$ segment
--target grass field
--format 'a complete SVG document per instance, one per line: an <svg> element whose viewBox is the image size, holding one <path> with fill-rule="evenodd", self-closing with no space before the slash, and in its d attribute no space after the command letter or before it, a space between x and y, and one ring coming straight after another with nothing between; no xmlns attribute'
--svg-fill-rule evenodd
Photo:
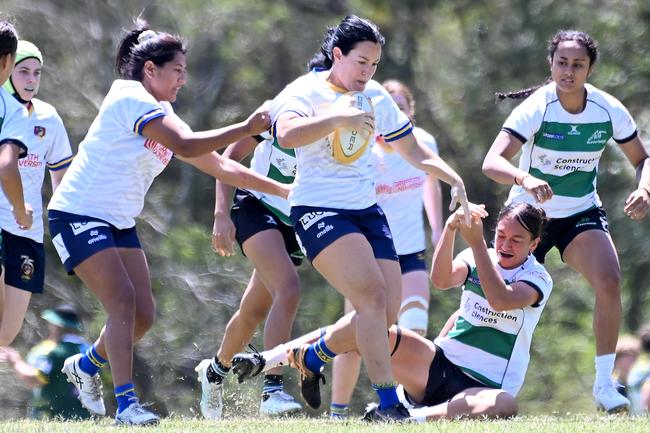
<svg viewBox="0 0 650 433"><path fill-rule="evenodd" d="M206 421L194 419L171 418L165 419L158 427L140 428L115 427L109 418L96 422L67 422L5 421L0 423L0 432L5 433L41 432L64 433L85 433L127 431L142 431L151 432L234 433L245 432L286 433L318 432L329 433L371 432L381 431L387 433L427 432L446 433L622 433L650 433L650 418L602 417L523 417L506 421L446 421L424 424L402 425L389 425L367 424L356 420L344 422L310 418L295 418L287 420L249 419L231 419L223 421Z"/></svg>

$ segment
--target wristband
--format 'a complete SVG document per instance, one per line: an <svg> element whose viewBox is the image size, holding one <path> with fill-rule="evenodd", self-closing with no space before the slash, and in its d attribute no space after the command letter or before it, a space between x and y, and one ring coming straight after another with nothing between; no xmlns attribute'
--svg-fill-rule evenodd
<svg viewBox="0 0 650 433"><path fill-rule="evenodd" d="M518 184L517 181L517 175L515 175L514 181L515 185L520 186L522 185L523 181L526 177L530 177L530 174L525 174L521 179L521 180Z"/></svg>

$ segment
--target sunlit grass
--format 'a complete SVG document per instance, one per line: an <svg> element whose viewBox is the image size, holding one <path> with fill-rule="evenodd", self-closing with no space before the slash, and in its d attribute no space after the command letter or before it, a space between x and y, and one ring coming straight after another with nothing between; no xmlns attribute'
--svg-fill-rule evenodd
<svg viewBox="0 0 650 433"><path fill-rule="evenodd" d="M146 432L161 432L224 433L254 432L275 433L316 431L338 433L361 432L406 432L473 433L589 433L608 432L643 433L650 431L649 418L631 418L623 416L601 417L561 417L541 416L539 417L521 417L513 420L493 421L444 421L426 424L388 425L367 424L357 420L343 421L333 421L326 418L256 419L235 418L222 421L208 421L185 418L170 418L163 420L159 426L147 428ZM0 432L34 432L79 433L130 431L144 431L140 428L115 428L111 419L107 418L99 421L72 422L7 421L0 423Z"/></svg>

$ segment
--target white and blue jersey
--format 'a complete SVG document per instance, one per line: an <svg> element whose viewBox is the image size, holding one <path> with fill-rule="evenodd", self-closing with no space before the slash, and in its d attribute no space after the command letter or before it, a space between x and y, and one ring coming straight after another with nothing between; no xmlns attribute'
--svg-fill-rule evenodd
<svg viewBox="0 0 650 433"><path fill-rule="evenodd" d="M426 247L423 207L423 187L428 174L413 166L392 149L377 143L372 147L372 154L374 159L377 202L384 212L388 221L398 256L407 255L423 251ZM413 133L417 140L437 154L438 150L436 142L433 136L420 128L414 127Z"/></svg>
<svg viewBox="0 0 650 433"><path fill-rule="evenodd" d="M323 137L315 142L295 149L297 165L297 171L294 186L289 196L290 205L356 210L368 208L376 203L372 155L368 149L356 160L348 164L339 163L332 157L330 137ZM333 102L347 91L333 85L326 80L330 71L318 71L314 70L293 81L274 99L270 109L273 125L281 114L292 112L304 117L315 117L328 115ZM410 133L413 126L408 118L396 105L387 91L376 81L370 80L363 92L371 101L374 109L376 132L384 137L387 142L396 140Z"/></svg>
<svg viewBox="0 0 650 433"><path fill-rule="evenodd" d="M19 160L18 164L22 182L25 202L30 204L33 210L33 226L27 230L19 228L11 211L11 206L4 195L0 195L0 226L4 230L18 236L31 239L42 244L44 232L42 214L43 210L42 195L42 187L46 168L52 171L62 170L68 167L72 160L72 153L70 143L62 120L53 106L43 101L34 98L31 102L31 107L27 112L24 124L25 132L22 138L28 149L26 157Z"/></svg>
<svg viewBox="0 0 650 433"><path fill-rule="evenodd" d="M55 192L47 209L96 218L107 222L119 229L135 227L135 219L143 209L145 195L154 179L167 165L173 156L173 152L161 144L142 136L143 127L151 120L164 116L175 116L169 102L158 102L138 81L126 80L115 80L98 113L60 185Z"/></svg>
<svg viewBox="0 0 650 433"><path fill-rule="evenodd" d="M24 158L27 154L27 147L24 138L28 128L26 123L28 114L26 108L21 104L0 85L0 146L10 141L22 149L18 158Z"/></svg>

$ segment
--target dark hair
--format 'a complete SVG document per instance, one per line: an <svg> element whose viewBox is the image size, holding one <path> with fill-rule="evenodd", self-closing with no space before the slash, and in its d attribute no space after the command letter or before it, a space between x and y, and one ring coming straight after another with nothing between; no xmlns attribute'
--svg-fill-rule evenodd
<svg viewBox="0 0 650 433"><path fill-rule="evenodd" d="M330 69L333 63L332 51L334 47L338 47L345 56L360 42L368 41L384 45L385 39L376 25L372 22L354 15L348 15L335 27L328 27L323 39L320 49L308 63L308 70L316 68Z"/></svg>
<svg viewBox="0 0 650 433"><path fill-rule="evenodd" d="M15 55L17 49L18 39L18 35L16 30L14 26L9 22L4 20L0 20L0 58L8 54Z"/></svg>
<svg viewBox="0 0 650 433"><path fill-rule="evenodd" d="M541 237L543 233L547 218L544 210L527 203L521 203L515 204L513 203L501 209L498 216L498 221L499 221L508 216L513 215L522 226L531 234L533 239Z"/></svg>
<svg viewBox="0 0 650 433"><path fill-rule="evenodd" d="M548 51L549 59L553 59L558 46L562 41L576 41L585 48L590 60L590 67L594 65L598 58L598 44L591 36L584 32L575 30L561 30L555 34L548 44ZM544 85L550 82L550 77L545 82L539 85L517 91L509 92L500 92L494 93L497 99L502 100L507 98L514 99L521 99L525 98Z"/></svg>
<svg viewBox="0 0 650 433"><path fill-rule="evenodd" d="M142 69L146 61L150 60L157 66L162 66L173 59L178 52L186 54L186 48L182 39L178 36L162 32L154 34L150 37L140 41L139 38L145 31L151 31L148 23L141 19L136 19L136 28L128 32L121 41L117 53L115 65L118 75L122 78L142 81L143 75Z"/></svg>
<svg viewBox="0 0 650 433"><path fill-rule="evenodd" d="M407 85L398 80L390 79L383 82L382 85L391 95L398 94L403 95L406 99L410 109L412 118L415 116L415 100L413 94L410 89Z"/></svg>

